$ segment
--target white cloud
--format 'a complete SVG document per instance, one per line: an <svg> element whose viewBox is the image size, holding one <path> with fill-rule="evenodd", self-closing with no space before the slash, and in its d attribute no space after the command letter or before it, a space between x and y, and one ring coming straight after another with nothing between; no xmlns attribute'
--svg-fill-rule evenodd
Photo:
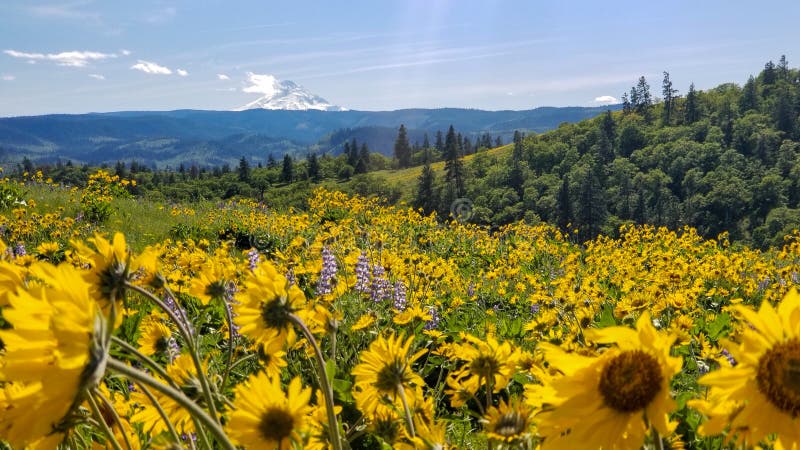
<svg viewBox="0 0 800 450"><path fill-rule="evenodd" d="M131 55L131 51L130 51L126 49L122 49L120 52L123 56L127 56Z"/></svg>
<svg viewBox="0 0 800 450"><path fill-rule="evenodd" d="M172 74L172 70L168 68L155 63L142 60L138 60L137 64L131 66L131 69L141 71L145 73L152 74L161 74L168 75Z"/></svg>
<svg viewBox="0 0 800 450"><path fill-rule="evenodd" d="M608 95L605 95L597 97L594 100L595 103L606 105L615 104L619 103L618 99L612 96Z"/></svg>
<svg viewBox="0 0 800 450"><path fill-rule="evenodd" d="M113 54L89 51L72 51L57 53L36 53L22 52L10 49L3 52L11 57L26 59L30 62L39 60L52 61L61 66L78 67L84 67L93 61L98 61L111 58L116 58L117 54Z"/></svg>
<svg viewBox="0 0 800 450"><path fill-rule="evenodd" d="M177 69L176 71L179 76L184 77L188 76L188 71L187 71L183 69Z"/></svg>
<svg viewBox="0 0 800 450"><path fill-rule="evenodd" d="M3 75L2 78L3 81L13 81L17 78L15 76L11 75Z"/></svg>
<svg viewBox="0 0 800 450"><path fill-rule="evenodd" d="M224 74L217 74L217 78L220 80L227 81L225 80L230 80L230 78L228 75Z"/></svg>
<svg viewBox="0 0 800 450"><path fill-rule="evenodd" d="M277 85L278 81L273 75L267 74L256 74L251 72L247 72L247 81L250 85L242 89L243 92L250 93L256 93L266 95L274 95L278 89Z"/></svg>
<svg viewBox="0 0 800 450"><path fill-rule="evenodd" d="M236 91L236 88L232 87L228 88L219 88L215 89L215 91L224 92L232 92Z"/></svg>
<svg viewBox="0 0 800 450"><path fill-rule="evenodd" d="M106 79L105 76L98 74L89 74L89 77L99 80L104 80Z"/></svg>

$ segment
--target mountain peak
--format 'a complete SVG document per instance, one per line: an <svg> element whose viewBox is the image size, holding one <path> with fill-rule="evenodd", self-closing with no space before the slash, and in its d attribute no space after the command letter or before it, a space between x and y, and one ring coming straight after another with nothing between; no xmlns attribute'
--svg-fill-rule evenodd
<svg viewBox="0 0 800 450"><path fill-rule="evenodd" d="M261 74L247 73L249 85L244 88L243 92L263 94L261 97L245 105L235 109L235 111L254 109L287 110L306 110L343 111L347 109L331 104L323 98L310 92L303 87L289 80L280 80L270 74Z"/></svg>

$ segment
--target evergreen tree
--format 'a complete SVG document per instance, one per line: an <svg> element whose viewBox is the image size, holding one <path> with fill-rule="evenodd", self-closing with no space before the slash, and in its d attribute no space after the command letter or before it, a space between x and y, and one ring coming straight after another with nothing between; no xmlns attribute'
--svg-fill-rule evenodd
<svg viewBox="0 0 800 450"><path fill-rule="evenodd" d="M250 177L250 166L246 158L242 156L239 162L238 173L238 177L239 181L245 182L249 181Z"/></svg>
<svg viewBox="0 0 800 450"><path fill-rule="evenodd" d="M455 196L451 201L463 196L465 191L465 184L463 163L458 150L457 139L453 126L451 124L446 137L444 150L445 168L445 180L453 189L452 191Z"/></svg>
<svg viewBox="0 0 800 450"><path fill-rule="evenodd" d="M765 67L762 73L762 81L764 85L769 85L774 84L776 80L776 76L775 65L771 60L765 64Z"/></svg>
<svg viewBox="0 0 800 450"><path fill-rule="evenodd" d="M348 155L348 164L354 167L358 166L359 154L359 149L357 141L355 138L353 138L350 147L350 151Z"/></svg>
<svg viewBox="0 0 800 450"><path fill-rule="evenodd" d="M607 110L603 116L600 123L600 129L603 135L613 144L616 138L616 124L610 110Z"/></svg>
<svg viewBox="0 0 800 450"><path fill-rule="evenodd" d="M691 83L686 97L685 106L685 121L687 124L691 124L699 120L699 109L696 91L695 90L694 83Z"/></svg>
<svg viewBox="0 0 800 450"><path fill-rule="evenodd" d="M401 124L394 147L394 153L400 168L408 168L411 164L411 149L409 145L407 134L405 126Z"/></svg>
<svg viewBox="0 0 800 450"><path fill-rule="evenodd" d="M569 175L565 174L563 177L561 186L560 186L557 194L556 215L556 220L557 224L562 230L566 230L568 225L571 223L573 213L569 182Z"/></svg>
<svg viewBox="0 0 800 450"><path fill-rule="evenodd" d="M780 79L788 81L789 77L789 71L788 62L785 55L782 55L779 61L777 68L777 75Z"/></svg>
<svg viewBox="0 0 800 450"><path fill-rule="evenodd" d="M632 111L632 106L627 93L623 93L622 96L623 114L627 115L631 113Z"/></svg>
<svg viewBox="0 0 800 450"><path fill-rule="evenodd" d="M272 153L271 152L268 156L267 163L267 168L269 169L273 169L278 167L277 161L275 159Z"/></svg>
<svg viewBox="0 0 800 450"><path fill-rule="evenodd" d="M308 178L317 183L320 179L320 170L319 163L316 153L310 153L307 158L307 174Z"/></svg>
<svg viewBox="0 0 800 450"><path fill-rule="evenodd" d="M743 91L739 103L739 111L740 115L744 115L748 110L757 110L758 104L758 96L755 78L751 75L748 79L743 88Z"/></svg>
<svg viewBox="0 0 800 450"><path fill-rule="evenodd" d="M428 134L426 133L425 132L423 141L422 146L423 149L427 149L430 148L430 144Z"/></svg>
<svg viewBox="0 0 800 450"><path fill-rule="evenodd" d="M415 206L422 209L427 215L433 212L438 204L438 198L436 198L435 183L435 174L432 169L430 163L429 148L424 150L424 164L421 175L418 179L417 190L415 200Z"/></svg>
<svg viewBox="0 0 800 450"><path fill-rule="evenodd" d="M440 153L444 151L444 147L443 136L441 130L438 130L436 136L435 144L435 149Z"/></svg>
<svg viewBox="0 0 800 450"><path fill-rule="evenodd" d="M503 145L503 141L501 136L497 136L495 142L495 147L500 147Z"/></svg>
<svg viewBox="0 0 800 450"><path fill-rule="evenodd" d="M665 126L669 126L671 123L673 111L674 111L675 97L678 91L672 87L673 85L669 78L669 72L663 71L664 77L662 84L663 106L663 110L662 121Z"/></svg>
<svg viewBox="0 0 800 450"><path fill-rule="evenodd" d="M650 122L650 108L652 104L652 99L650 91L650 87L644 76L641 76L635 88L636 96L636 100L634 103L634 107L637 113L645 117L646 121Z"/></svg>
<svg viewBox="0 0 800 450"><path fill-rule="evenodd" d="M517 192L517 193L521 199L523 195L524 173L522 165L524 155L523 140L523 135L520 131L515 131L514 136L514 145L511 158L511 168L508 177L508 185Z"/></svg>
<svg viewBox="0 0 800 450"><path fill-rule="evenodd" d="M794 130L795 122L795 116L792 104L790 98L791 95L788 88L783 88L778 92L775 108L775 117L777 124L777 128L791 136Z"/></svg>
<svg viewBox="0 0 800 450"><path fill-rule="evenodd" d="M472 154L474 150L471 141L469 137L464 137L463 144L463 150L465 155L468 154Z"/></svg>
<svg viewBox="0 0 800 450"><path fill-rule="evenodd" d="M285 154L283 160L281 175L280 180L286 183L291 183L294 178L294 170L292 158L289 154Z"/></svg>
<svg viewBox="0 0 800 450"><path fill-rule="evenodd" d="M361 149L358 155L358 159L356 163L355 170L355 174L360 174L367 173L369 165L370 159L370 153L366 143L361 145Z"/></svg>
<svg viewBox="0 0 800 450"><path fill-rule="evenodd" d="M587 240L592 238L599 234L606 217L606 207L603 195L603 188L597 172L600 168L592 164L581 183L579 190L579 208L576 214L576 222L578 223L581 240Z"/></svg>

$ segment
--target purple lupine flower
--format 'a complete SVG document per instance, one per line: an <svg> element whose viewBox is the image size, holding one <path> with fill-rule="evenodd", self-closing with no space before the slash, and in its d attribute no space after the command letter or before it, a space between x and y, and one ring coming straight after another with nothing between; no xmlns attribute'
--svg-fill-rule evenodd
<svg viewBox="0 0 800 450"><path fill-rule="evenodd" d="M192 443L196 443L197 439L197 435L193 432L188 434L184 432L185 433L182 433L180 437L182 441L187 442L191 441ZM194 447L194 445L191 446Z"/></svg>
<svg viewBox="0 0 800 450"><path fill-rule="evenodd" d="M406 287L402 281L397 281L395 284L393 294L393 307L399 311L403 311L406 309L407 305Z"/></svg>
<svg viewBox="0 0 800 450"><path fill-rule="evenodd" d="M288 286L292 286L292 285L296 284L296 277L293 268L289 268L286 273L285 277L287 280Z"/></svg>
<svg viewBox="0 0 800 450"><path fill-rule="evenodd" d="M370 292L370 278L369 261L366 252L362 252L359 256L355 266L355 271L356 279L355 290L360 293L366 293Z"/></svg>
<svg viewBox="0 0 800 450"><path fill-rule="evenodd" d="M759 282L757 286L758 290L765 290L768 286L769 288L770 281L771 281L769 276L768 276L763 279L763 280Z"/></svg>
<svg viewBox="0 0 800 450"><path fill-rule="evenodd" d="M164 302L174 313L176 317L180 320L185 327L188 332L193 335L194 331L191 321L190 321L186 312L177 302L171 295L167 294L165 297Z"/></svg>
<svg viewBox="0 0 800 450"><path fill-rule="evenodd" d="M316 290L316 295L326 295L333 292L333 286L337 272L337 266L335 257L328 247L324 246L322 252L322 267L319 279L317 283Z"/></svg>
<svg viewBox="0 0 800 450"><path fill-rule="evenodd" d="M470 284L467 291L467 296L470 298L474 296L475 294L475 287L474 283L470 283Z"/></svg>
<svg viewBox="0 0 800 450"><path fill-rule="evenodd" d="M432 330L437 328L439 324L440 320L440 316L437 310L434 306L429 306L429 313L431 317L431 320L427 321L423 328L426 330Z"/></svg>
<svg viewBox="0 0 800 450"><path fill-rule="evenodd" d="M77 222L81 222L83 220L84 216L83 212L79 212L76 216L75 221Z"/></svg>
<svg viewBox="0 0 800 450"><path fill-rule="evenodd" d="M249 269L254 272L256 268L260 259L260 255L258 251L254 248L247 253L248 263Z"/></svg>
<svg viewBox="0 0 800 450"><path fill-rule="evenodd" d="M374 264L372 270L371 299L375 302L379 302L387 299L390 295L389 291L391 286L389 280L384 277L385 273L385 269L379 264Z"/></svg>
<svg viewBox="0 0 800 450"><path fill-rule="evenodd" d="M176 358L180 355L181 351L178 343L174 336L170 336L167 343L166 355L170 363L174 362Z"/></svg>
<svg viewBox="0 0 800 450"><path fill-rule="evenodd" d="M532 304L530 308L531 315L532 314L538 314L540 310L540 305L538 304Z"/></svg>
<svg viewBox="0 0 800 450"><path fill-rule="evenodd" d="M722 353L722 357L723 355L731 365L732 366L736 366L737 362L733 356L729 353L727 349L723 349L721 353Z"/></svg>
<svg viewBox="0 0 800 450"><path fill-rule="evenodd" d="M27 253L24 245L22 242L18 242L15 247L14 249L14 253L15 257L22 257L27 255Z"/></svg>

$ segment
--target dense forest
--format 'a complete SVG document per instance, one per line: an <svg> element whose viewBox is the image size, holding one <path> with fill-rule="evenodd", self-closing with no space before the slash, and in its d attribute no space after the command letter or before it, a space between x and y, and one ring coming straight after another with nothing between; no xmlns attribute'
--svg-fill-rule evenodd
<svg viewBox="0 0 800 450"><path fill-rule="evenodd" d="M349 192L381 195L394 202L403 198L402 187L385 182L381 174L410 167L424 166L407 199L415 206L447 218L456 199L470 200L470 221L492 227L522 220L532 223L547 221L570 231L580 242L601 233L614 235L623 223L647 223L676 229L688 224L709 238L728 231L730 239L758 246L778 245L784 235L800 225L800 70L789 68L785 56L776 64L770 61L757 76L750 76L742 86L730 82L702 92L689 85L683 92L673 85L666 71L656 94L643 76L623 97L623 109L574 124L565 124L543 135L515 133L513 149L500 157L485 150L502 144L499 138L486 134L471 141L453 129L410 141L406 128L400 124L392 158L375 153L355 140L344 143L342 155L310 155L304 160L269 157L267 164L254 166L244 157L237 167L184 167L155 171L138 162L119 162L114 169L117 174L138 180L133 194L180 201L207 200L245 196L269 202L301 206L313 187L322 184ZM16 169L17 176L40 169L58 182L81 185L90 170L67 163L35 168L28 160ZM434 161L445 161L443 174L430 169ZM467 163L462 157L474 154Z"/></svg>

